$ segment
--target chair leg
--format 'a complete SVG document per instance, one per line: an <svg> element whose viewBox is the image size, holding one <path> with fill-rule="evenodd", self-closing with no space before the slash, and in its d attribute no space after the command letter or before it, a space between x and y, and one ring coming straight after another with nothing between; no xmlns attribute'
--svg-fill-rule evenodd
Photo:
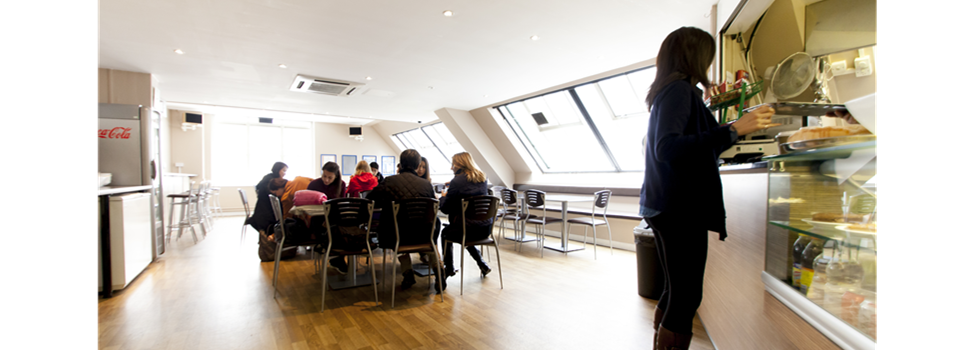
<svg viewBox="0 0 980 350"><path fill-rule="evenodd" d="M397 250L394 250L393 253L392 283L391 284L392 287L391 292L392 309L394 309L395 297L395 286L396 276L395 274L397 269L395 266L395 259L397 259Z"/></svg>
<svg viewBox="0 0 980 350"><path fill-rule="evenodd" d="M501 289L503 289L502 269L502 265L499 253L499 249L495 241L493 244L494 249L496 252L498 264L498 275L500 279L501 285Z"/></svg>
<svg viewBox="0 0 980 350"><path fill-rule="evenodd" d="M466 252L465 246L461 243L460 246L460 253L458 254L460 257L460 295L463 295L463 290L465 266L465 260L463 256ZM451 244L453 243L448 243Z"/></svg>
<svg viewBox="0 0 980 350"><path fill-rule="evenodd" d="M609 223L607 222L605 226L607 227L608 237L608 242L610 250L610 254L612 257L613 253L613 250L611 236L611 228Z"/></svg>
<svg viewBox="0 0 980 350"><path fill-rule="evenodd" d="M327 270L328 269L324 268L320 270L320 312L323 312L324 307L327 305ZM330 255L330 251L328 251L323 254L323 262L321 263L323 266L327 266L327 259ZM377 294L374 295L377 297Z"/></svg>
<svg viewBox="0 0 980 350"><path fill-rule="evenodd" d="M275 257L274 270L273 282L274 292L274 299L276 298L277 288L277 281L279 272L281 253L285 238L283 237L282 241L280 241L277 248ZM260 239L264 239L264 237L260 237Z"/></svg>
<svg viewBox="0 0 980 350"><path fill-rule="evenodd" d="M372 286L374 290L374 294L376 303L376 306L380 304L378 296L376 276L375 273L375 267L373 257L373 253L368 246L369 264L369 268L371 271Z"/></svg>

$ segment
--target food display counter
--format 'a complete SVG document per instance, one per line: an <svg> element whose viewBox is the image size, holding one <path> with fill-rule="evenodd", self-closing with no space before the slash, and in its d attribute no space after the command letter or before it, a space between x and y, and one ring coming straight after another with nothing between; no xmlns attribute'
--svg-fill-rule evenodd
<svg viewBox="0 0 980 350"><path fill-rule="evenodd" d="M877 259L876 236L876 141L870 141L815 149L768 157L768 203L766 232L765 265L762 277L766 290L835 343L845 349L874 349L876 344L876 273Z"/></svg>

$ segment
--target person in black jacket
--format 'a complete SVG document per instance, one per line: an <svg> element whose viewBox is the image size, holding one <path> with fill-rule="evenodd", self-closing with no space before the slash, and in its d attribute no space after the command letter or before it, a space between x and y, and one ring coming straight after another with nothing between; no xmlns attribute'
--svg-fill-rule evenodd
<svg viewBox="0 0 980 350"><path fill-rule="evenodd" d="M666 276L666 286L654 313L655 349L688 349L692 335L692 320L702 300L704 272L708 248L708 230L718 232L721 241L727 236L722 188L717 162L720 153L733 145L739 136L776 125L771 123L772 109L769 105L758 108L729 125L719 126L703 102L703 92L695 86L699 83L707 89L712 87L706 75L715 53L715 42L710 34L695 27L683 27L669 34L662 44L657 59L657 73L646 98L650 114L645 150L645 175L640 197L640 214L654 231L657 251Z"/></svg>
<svg viewBox="0 0 980 350"><path fill-rule="evenodd" d="M385 178L383 174L379 171L379 166L377 162L371 162L370 165L371 171L376 178L377 178L379 185L383 182Z"/></svg>
<svg viewBox="0 0 980 350"><path fill-rule="evenodd" d="M268 196L272 193L270 190L270 184L273 179L283 179L288 168L286 164L282 162L276 162L272 168L272 172L264 176L255 187L257 194L256 206L253 213L248 222L256 231L260 232L260 238L265 237L272 237L271 233L267 236L265 232L268 226L275 223L276 219L272 209L271 202Z"/></svg>
<svg viewBox="0 0 980 350"><path fill-rule="evenodd" d="M440 210L448 216L450 224L442 233L444 240L444 259L447 277L456 275L453 260L453 244L446 243L444 239L449 239L461 243L464 223L462 219L462 199L469 196L488 194L485 174L476 167L470 154L466 152L456 153L452 158L452 169L456 175L451 181L440 200ZM470 222L467 228L467 241L476 241L486 239L492 232L492 220L485 222ZM481 271L481 276L485 277L492 269L483 261L479 250L474 245L465 248L477 263Z"/></svg>
<svg viewBox="0 0 980 350"><path fill-rule="evenodd" d="M416 173L421 161L420 155L415 149L409 149L402 152L400 156L399 174L385 178L384 183L378 185L367 195L367 199L373 200L375 208L382 208L382 214L381 221L377 229L379 233L379 245L383 248L394 248L395 244L394 223L392 208L392 201L419 197L426 198L435 198L435 194L430 182L421 177ZM424 227L413 231L399 231L402 246L429 242L430 227ZM406 289L415 284L415 277L412 269L411 258L406 254L399 257L403 278L402 289ZM433 253L428 259L431 270L438 268L436 258ZM441 227L440 221L436 217L436 238Z"/></svg>

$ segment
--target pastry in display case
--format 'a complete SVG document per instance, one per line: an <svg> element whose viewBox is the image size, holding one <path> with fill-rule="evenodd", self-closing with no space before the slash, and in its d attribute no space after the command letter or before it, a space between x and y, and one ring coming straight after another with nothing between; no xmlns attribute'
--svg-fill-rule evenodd
<svg viewBox="0 0 980 350"><path fill-rule="evenodd" d="M876 141L870 141L817 147L765 158L769 166L769 201L767 222L765 270L762 275L768 291L833 341L845 348L874 348L876 343L876 275L877 255L876 191L874 179L876 172Z"/></svg>

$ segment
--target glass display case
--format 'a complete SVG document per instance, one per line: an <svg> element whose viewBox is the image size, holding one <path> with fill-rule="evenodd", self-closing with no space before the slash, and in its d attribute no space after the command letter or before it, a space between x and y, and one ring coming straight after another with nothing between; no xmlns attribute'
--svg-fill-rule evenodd
<svg viewBox="0 0 980 350"><path fill-rule="evenodd" d="M876 141L869 141L766 157L769 168L768 207L765 270L761 275L768 291L842 348L874 349L876 344L876 236Z"/></svg>

